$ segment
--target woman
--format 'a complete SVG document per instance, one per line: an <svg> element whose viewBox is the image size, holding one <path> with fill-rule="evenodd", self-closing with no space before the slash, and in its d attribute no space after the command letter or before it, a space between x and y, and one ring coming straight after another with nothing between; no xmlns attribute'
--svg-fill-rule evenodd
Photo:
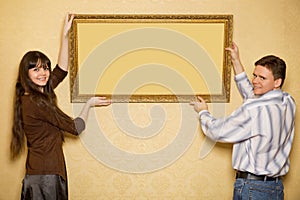
<svg viewBox="0 0 300 200"><path fill-rule="evenodd" d="M87 101L79 116L73 119L60 110L56 101L56 96L53 89L66 77L68 68L68 39L67 35L72 23L73 15L69 19L69 15L66 18L58 63L52 71L51 68L51 63L48 57L40 51L30 51L25 54L22 59L19 66L19 72L16 87L14 107L14 114L13 135L11 143L11 154L14 159L23 151L25 144L25 136L27 141L28 153L26 163L26 174L23 183L21 199L68 199L67 176L62 146L64 138L63 132L68 132L75 135L79 135L85 128L85 124L90 107L98 106L106 106L111 104L111 101L103 97L93 97Z"/></svg>

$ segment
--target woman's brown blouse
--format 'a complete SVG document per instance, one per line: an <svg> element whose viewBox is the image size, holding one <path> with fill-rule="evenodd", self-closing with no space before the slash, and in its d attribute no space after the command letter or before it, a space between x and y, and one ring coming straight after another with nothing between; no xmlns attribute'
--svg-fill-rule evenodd
<svg viewBox="0 0 300 200"><path fill-rule="evenodd" d="M22 108L23 126L27 140L28 154L26 164L26 174L33 175L56 174L62 176L66 181L66 170L62 146L63 141L62 132L68 132L74 135L80 134L85 129L85 122L80 118L73 119L62 121L58 121L53 112L50 111L49 108L37 106L39 105L30 98L30 95L24 95L22 98ZM52 84L54 89L66 76L67 72L56 66L52 73Z"/></svg>

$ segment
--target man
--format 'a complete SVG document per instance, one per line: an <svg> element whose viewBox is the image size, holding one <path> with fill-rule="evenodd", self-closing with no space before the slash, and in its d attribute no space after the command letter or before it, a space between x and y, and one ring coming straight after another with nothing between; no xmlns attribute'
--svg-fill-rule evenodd
<svg viewBox="0 0 300 200"><path fill-rule="evenodd" d="M233 43L232 47L226 48L231 54L236 83L239 90L244 99L244 103L228 117L216 119L209 113L207 104L201 97L197 97L199 101L194 101L190 103L199 115L202 129L205 135L214 140L220 142L233 143L232 163L233 167L236 171L236 180L234 186L234 199L284 199L283 185L281 178L288 172L290 164L289 157L290 152L294 135L294 122L296 106L292 97L281 90L285 78L286 66L285 62L281 59L275 56L265 56L256 62L253 74L252 85L246 75L243 67L240 61L238 47Z"/></svg>

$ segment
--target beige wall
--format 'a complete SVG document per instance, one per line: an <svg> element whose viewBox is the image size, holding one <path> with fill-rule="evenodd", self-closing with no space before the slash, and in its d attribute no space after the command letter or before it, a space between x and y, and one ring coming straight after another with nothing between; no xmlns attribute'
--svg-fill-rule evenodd
<svg viewBox="0 0 300 200"><path fill-rule="evenodd" d="M299 75L300 51L300 0L253 0L249 1L239 0L184 0L116 0L112 1L98 0L74 0L70 1L54 0L12 0L1 2L0 11L0 22L1 26L0 49L1 116L0 165L0 199L19 199L24 169L25 155L16 162L11 162L8 157L12 122L12 102L16 75L19 61L25 52L32 49L38 49L48 54L54 64L57 58L61 28L66 12L81 13L124 13L134 14L141 13L154 14L158 13L169 14L185 13L208 14L234 14L234 39L239 45L242 60L248 74L251 75L253 62L260 57L267 54L276 54L285 59L288 65L287 78L284 89L292 94L297 103L300 99ZM204 138L199 129L184 134L195 134L192 144L182 156L172 164L154 172L137 174L120 172L104 165L89 154L89 149L84 146L80 139L67 138L64 147L68 171L70 199L202 199L231 199L234 179L234 173L231 167L231 145L217 144L209 154L203 159L199 159L199 153L203 145ZM151 138L139 140L125 136L121 130L115 127L116 122L111 113L113 107L97 110L104 132L113 144L125 150L140 153L146 153L158 150L168 145L179 127L182 115L180 109L184 108L191 117L190 126L197 125L196 115L190 107L185 105L181 107L175 104L159 105L165 110L166 116L165 128L159 134ZM300 144L299 113L298 109L297 114L294 145L291 156L291 169L284 181L286 199L291 200L300 199L300 173ZM129 106L131 119L139 126L146 126L152 121L148 111L155 105L151 104L135 104ZM72 116L74 107L70 102L69 93L69 82L67 79L57 90L59 105ZM225 107L228 115L242 102L233 83L230 103L216 106ZM86 132L83 134L96 134Z"/></svg>

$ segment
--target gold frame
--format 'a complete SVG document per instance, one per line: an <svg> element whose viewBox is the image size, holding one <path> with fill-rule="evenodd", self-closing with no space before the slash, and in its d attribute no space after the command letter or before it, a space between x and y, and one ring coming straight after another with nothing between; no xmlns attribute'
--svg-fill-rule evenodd
<svg viewBox="0 0 300 200"><path fill-rule="evenodd" d="M104 15L92 14L75 14L72 27L69 33L70 77L70 83L71 101L72 103L81 102L86 102L91 96L105 96L112 99L113 102L150 103L161 103L190 102L196 95L200 95L208 102L229 102L230 98L230 87L231 65L229 53L224 48L232 44L233 20L233 15L146 15L142 14L136 15L110 15L102 14ZM191 27L195 25L200 25L221 24L223 28L222 35L223 38L222 51L221 55L218 61L223 66L219 66L222 70L220 77L221 82L220 84L220 94L201 93L179 94L156 93L156 91L150 92L146 94L131 94L117 93L105 94L97 93L93 94L92 92L86 93L81 93L79 88L80 88L79 80L80 74L79 72L80 64L78 60L80 55L80 49L79 45L81 41L79 35L78 27L84 24L96 24L100 26L111 24L118 24L122 25L122 23L131 24L137 24L141 23L142 26L146 24L154 24L164 26L176 24L187 24ZM94 35L88 35L91 37L97 37Z"/></svg>

